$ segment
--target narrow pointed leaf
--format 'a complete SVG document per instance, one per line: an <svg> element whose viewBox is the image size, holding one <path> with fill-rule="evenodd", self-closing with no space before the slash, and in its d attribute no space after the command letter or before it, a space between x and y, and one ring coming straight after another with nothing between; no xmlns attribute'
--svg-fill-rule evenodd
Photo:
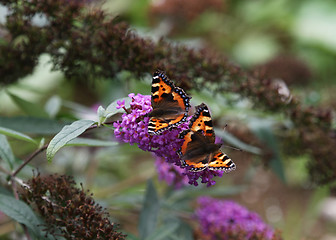
<svg viewBox="0 0 336 240"><path fill-rule="evenodd" d="M170 224L163 226L158 229L152 234L147 238L145 239L148 240L160 240L165 239L170 235L176 231L178 227L178 223L174 223Z"/></svg>
<svg viewBox="0 0 336 240"><path fill-rule="evenodd" d="M79 120L74 122L70 125L65 126L50 142L47 149L47 160L50 161L52 160L57 151L65 145L70 141L78 136L95 123L94 121L90 120Z"/></svg>
<svg viewBox="0 0 336 240"><path fill-rule="evenodd" d="M0 194L2 194L8 196L13 196L13 193L9 191L9 190L4 187L0 185Z"/></svg>
<svg viewBox="0 0 336 240"><path fill-rule="evenodd" d="M192 240L194 239L193 234L193 230L190 225L184 222L181 222L179 226L179 227L175 233L177 236L176 240L177 239Z"/></svg>
<svg viewBox="0 0 336 240"><path fill-rule="evenodd" d="M217 128L215 128L216 136L217 136L221 138L230 144L231 144L236 147L247 152L253 153L256 154L261 154L261 150L260 149L256 147L245 143L240 140L234 136L227 132L219 129Z"/></svg>
<svg viewBox="0 0 336 240"><path fill-rule="evenodd" d="M61 107L62 103L62 101L60 97L55 95L50 98L45 105L44 108L47 114L51 117L55 117L59 111Z"/></svg>
<svg viewBox="0 0 336 240"><path fill-rule="evenodd" d="M78 137L68 142L65 146L83 146L100 147L107 147L114 146L118 145L118 142L106 141L99 140L95 139L81 138Z"/></svg>
<svg viewBox="0 0 336 240"><path fill-rule="evenodd" d="M11 218L20 223L23 224L30 230L39 238L37 239L43 239L44 235L39 228L39 225L43 224L43 223L35 214L29 206L25 203L10 196L0 193L0 211L2 212Z"/></svg>
<svg viewBox="0 0 336 240"><path fill-rule="evenodd" d="M11 148L9 144L5 135L0 134L0 158L6 161L11 170L13 169L13 165L15 158Z"/></svg>
<svg viewBox="0 0 336 240"><path fill-rule="evenodd" d="M147 188L145 197L142 210L141 211L139 222L138 230L139 230L140 239L143 240L150 236L155 230L157 225L157 221L158 213L160 208L159 201L156 190L152 181L150 179L147 184Z"/></svg>
<svg viewBox="0 0 336 240"><path fill-rule="evenodd" d="M30 102L19 97L9 92L8 93L11 98L20 109L28 115L38 117L43 117L47 118L49 117L48 115L43 108L43 107L37 104Z"/></svg>
<svg viewBox="0 0 336 240"><path fill-rule="evenodd" d="M280 154L279 148L276 137L273 133L272 122L273 121L256 119L252 120L251 118L249 125L250 128L253 132L268 148L272 150L273 154L273 155L270 161L270 166L274 173L284 182L286 182L285 174L283 165Z"/></svg>
<svg viewBox="0 0 336 240"><path fill-rule="evenodd" d="M0 134L3 134L17 139L32 143L36 145L38 144L37 142L28 136L24 134L11 129L7 128L0 127Z"/></svg>
<svg viewBox="0 0 336 240"><path fill-rule="evenodd" d="M8 117L0 116L0 126L8 128L17 131L27 133L49 135L58 133L64 126L71 123L72 122L63 122L56 120L37 117L26 116L12 117Z"/></svg>

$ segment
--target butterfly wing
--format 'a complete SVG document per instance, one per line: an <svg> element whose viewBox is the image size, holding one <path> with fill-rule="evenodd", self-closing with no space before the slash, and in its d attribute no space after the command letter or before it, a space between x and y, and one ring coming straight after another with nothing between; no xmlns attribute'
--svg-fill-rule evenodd
<svg viewBox="0 0 336 240"><path fill-rule="evenodd" d="M197 106L196 107L196 111L194 115L190 121L189 128L193 131L202 133L207 139L209 143L214 143L215 141L215 134L213 128L211 116L208 108L206 104L203 103Z"/></svg>
<svg viewBox="0 0 336 240"><path fill-rule="evenodd" d="M234 162L224 153L219 150L218 150L210 161L208 165L208 168L211 170L219 170L227 172L229 172L236 169L236 166Z"/></svg>
<svg viewBox="0 0 336 240"><path fill-rule="evenodd" d="M151 117L149 122L148 129L149 134L159 134L168 129L172 127L177 126L186 121L188 113L190 106L190 97L186 95L183 89L175 86L162 71L156 71L153 76L152 86L151 93L151 102L153 110L149 115Z"/></svg>
<svg viewBox="0 0 336 240"><path fill-rule="evenodd" d="M184 140L184 141L181 147L177 152L181 160L181 165L185 167L189 167L190 172L191 171L201 171L207 168L209 160L208 161L209 155L207 154L202 152L202 145L204 144L204 140L200 139L205 137L204 136L200 136L200 133L194 132L192 130L188 129L179 134L179 138Z"/></svg>
<svg viewBox="0 0 336 240"><path fill-rule="evenodd" d="M180 157L182 166L189 166L189 171L201 171L208 167L209 160L211 151L211 147L217 149L219 148L214 144L215 138L213 130L211 117L207 106L203 103L200 105L196 106L196 110L195 113L191 119L189 125L189 129L182 132L179 136L180 139L185 139L181 147L177 152Z"/></svg>

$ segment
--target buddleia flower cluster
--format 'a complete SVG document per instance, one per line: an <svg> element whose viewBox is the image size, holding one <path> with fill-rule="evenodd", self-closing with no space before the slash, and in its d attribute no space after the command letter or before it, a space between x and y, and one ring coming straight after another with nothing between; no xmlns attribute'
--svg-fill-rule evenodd
<svg viewBox="0 0 336 240"><path fill-rule="evenodd" d="M201 228L202 239L221 240L253 240L281 240L280 234L274 230L264 222L258 214L250 211L244 207L233 201L223 200L207 197L200 197L198 200L198 206L196 210L196 216Z"/></svg>
<svg viewBox="0 0 336 240"><path fill-rule="evenodd" d="M181 146L184 140L178 138L179 133L188 128L188 121L176 127L166 131L159 135L150 135L148 132L148 126L149 118L147 115L152 111L151 102L151 96L132 93L128 95L132 100L130 103L130 108L122 116L121 121L117 121L113 125L115 129L114 132L115 136L119 141L132 144L136 143L141 150L153 152L158 157L162 158L168 163L181 167L180 159L176 152ZM209 186L216 184L212 177L218 176L221 177L224 173L220 171L214 171L206 169L200 172L191 172L184 169L183 175L187 177L189 184L197 186L198 184L197 180L201 179L201 183L205 183ZM125 101L119 103L117 108L125 108ZM166 177L162 176L163 180ZM175 172L177 174L181 173Z"/></svg>

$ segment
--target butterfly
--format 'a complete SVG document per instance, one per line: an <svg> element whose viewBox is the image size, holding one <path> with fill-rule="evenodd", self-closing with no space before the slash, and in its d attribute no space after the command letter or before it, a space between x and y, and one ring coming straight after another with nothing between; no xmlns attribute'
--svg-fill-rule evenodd
<svg viewBox="0 0 336 240"><path fill-rule="evenodd" d="M185 139L181 147L177 152L181 160L182 166L187 167L190 171L197 172L204 170L207 168L211 170L220 170L228 172L235 170L236 166L234 162L224 153L220 150L221 144L215 144L215 135L212 124L212 121L209 110L206 104L202 103L196 107L196 111L190 121L189 125L189 129L182 131L179 135L179 139Z"/></svg>
<svg viewBox="0 0 336 240"><path fill-rule="evenodd" d="M148 125L148 133L152 135L157 135L170 128L175 127L186 121L188 116L188 112L190 107L190 101L191 97L186 94L182 88L176 87L172 81L168 78L164 72L158 70L153 74L151 93L151 104L153 109L148 115L150 118Z"/></svg>

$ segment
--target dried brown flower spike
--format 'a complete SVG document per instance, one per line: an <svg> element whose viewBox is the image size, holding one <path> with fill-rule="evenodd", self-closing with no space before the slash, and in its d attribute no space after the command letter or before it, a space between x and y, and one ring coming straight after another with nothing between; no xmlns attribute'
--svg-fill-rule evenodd
<svg viewBox="0 0 336 240"><path fill-rule="evenodd" d="M102 239L121 240L125 239L125 235L116 230L117 224L110 222L109 215L102 206L96 204L91 194L89 196L87 191L75 187L76 183L71 176L59 175L50 175L42 178L39 174L28 181L27 185L21 194L22 199L37 209L41 216L43 217L46 224L46 231L50 234L56 236L61 236L67 239Z"/></svg>

